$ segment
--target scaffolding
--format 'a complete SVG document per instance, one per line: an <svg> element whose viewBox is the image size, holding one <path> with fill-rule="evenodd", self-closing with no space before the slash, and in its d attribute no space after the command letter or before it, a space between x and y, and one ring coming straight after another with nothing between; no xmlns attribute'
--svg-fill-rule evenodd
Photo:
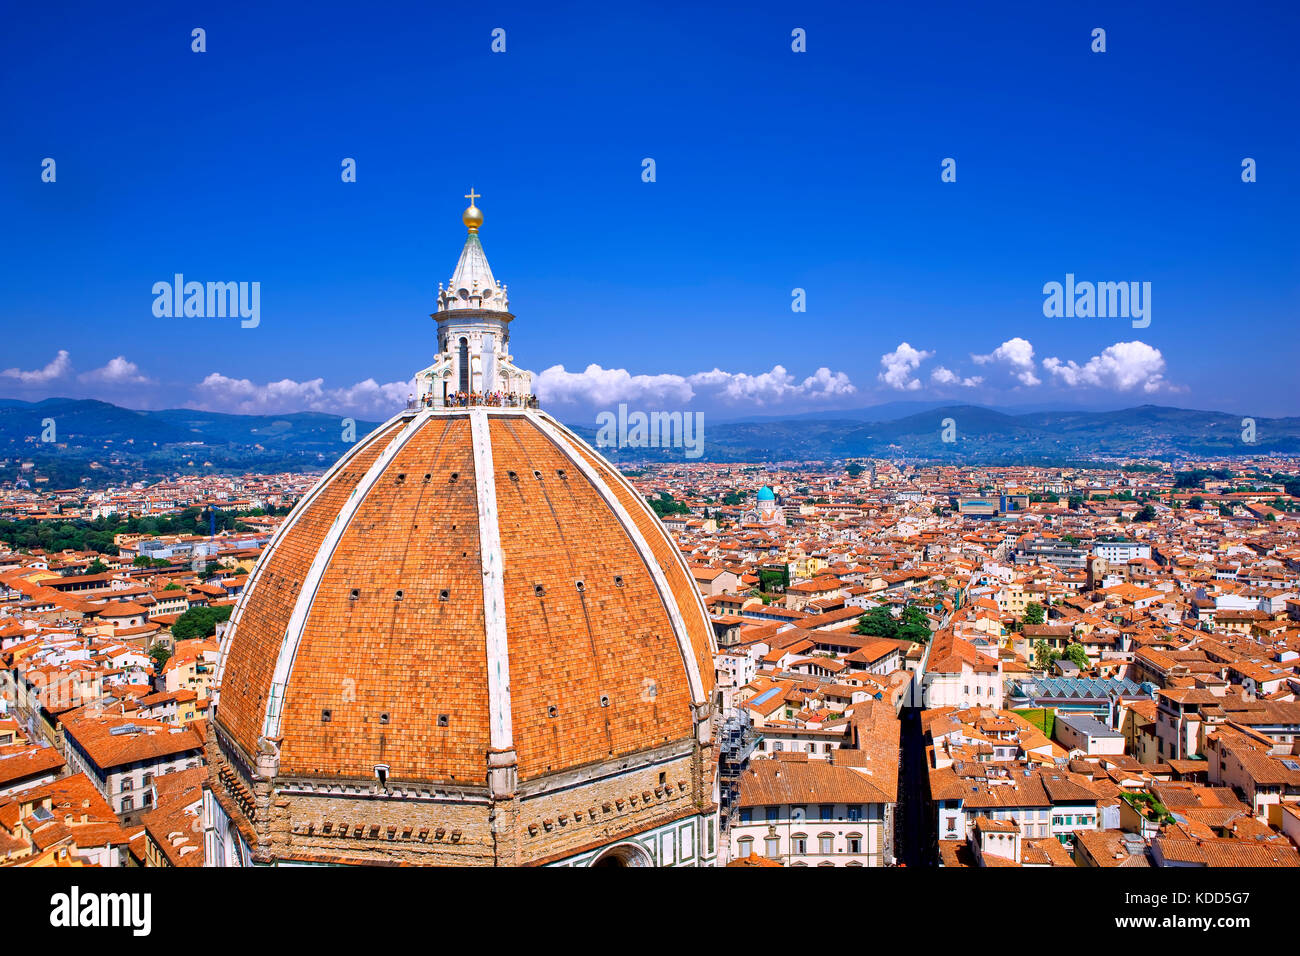
<svg viewBox="0 0 1300 956"><path fill-rule="evenodd" d="M752 720L747 709L733 713L722 721L717 733L719 760L719 811L721 832L725 834L729 827L730 819L738 801L741 777L748 764L750 757L763 738L753 727Z"/></svg>

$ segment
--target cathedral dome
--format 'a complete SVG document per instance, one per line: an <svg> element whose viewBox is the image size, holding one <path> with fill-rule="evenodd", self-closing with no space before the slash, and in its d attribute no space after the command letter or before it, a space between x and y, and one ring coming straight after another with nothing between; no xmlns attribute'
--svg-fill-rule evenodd
<svg viewBox="0 0 1300 956"><path fill-rule="evenodd" d="M209 784L204 795L206 858L214 865L338 863L629 865L711 865L717 854L717 767L712 728L713 630L689 569L644 498L592 448L536 406L529 373L511 363L504 302L487 304L496 287L476 232L481 220L472 188L464 221L470 230L450 290L439 293L439 356L416 377L420 398L348 450L284 521L255 566L222 639L208 739Z"/></svg>
<svg viewBox="0 0 1300 956"><path fill-rule="evenodd" d="M315 858L334 844L325 837L342 821L316 817L321 800L299 809L299 831L278 834L274 814L259 811L256 790L347 794L352 788L398 800L418 794L510 802L573 787L575 777L641 774L616 803L584 796L568 812L594 813L605 828L635 807L651 822L672 813L708 814L711 773L700 773L701 749L711 746L708 712L713 688L712 631L690 572L641 496L594 450L541 410L479 407L406 411L355 445L298 506L269 544L246 587L223 641L214 734L226 766L221 786L254 856ZM547 819L524 804L515 843L484 837L489 862L503 862L499 845L515 845L517 863L541 858ZM423 857L428 848L370 847L364 840L347 848L361 859Z"/></svg>
<svg viewBox="0 0 1300 956"><path fill-rule="evenodd" d="M757 492L757 500L761 502L768 502L775 501L775 495L772 489L769 486L765 485Z"/></svg>
<svg viewBox="0 0 1300 956"><path fill-rule="evenodd" d="M712 688L711 634L689 572L641 497L588 446L542 412L468 408L458 412L420 412L379 429L340 461L272 540L233 619L221 681L217 725L250 755L261 737L278 739L280 774L371 778L376 765L388 765L391 780L431 783L482 783L490 749L516 748L520 781L693 736L692 705L705 703Z"/></svg>

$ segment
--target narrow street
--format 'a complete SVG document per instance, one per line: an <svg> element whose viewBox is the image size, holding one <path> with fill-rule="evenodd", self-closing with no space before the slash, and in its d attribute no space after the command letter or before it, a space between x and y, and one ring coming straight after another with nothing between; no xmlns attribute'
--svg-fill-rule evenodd
<svg viewBox="0 0 1300 956"><path fill-rule="evenodd" d="M920 707L906 707L900 713L901 724L898 808L896 818L896 841L898 860L909 867L938 866L934 817L929 807L929 787L920 717Z"/></svg>

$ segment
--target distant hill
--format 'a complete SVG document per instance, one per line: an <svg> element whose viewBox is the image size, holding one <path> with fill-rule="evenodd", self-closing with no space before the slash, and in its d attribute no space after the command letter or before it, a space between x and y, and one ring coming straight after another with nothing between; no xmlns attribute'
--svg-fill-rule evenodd
<svg viewBox="0 0 1300 956"><path fill-rule="evenodd" d="M1077 461L1100 457L1192 458L1268 454L1300 454L1300 418L1255 418L1256 442L1248 445L1242 441L1242 415L1147 405L1114 411L1036 411L1013 414L973 405L946 405L887 420L867 421L826 417L725 423L712 426L705 420L703 461L824 460L852 457L881 457L995 464ZM641 449L602 449L610 457L621 462L684 459L681 450ZM957 440L943 442L944 420L952 419ZM591 442L596 439L596 429L581 425L575 429Z"/></svg>
<svg viewBox="0 0 1300 956"><path fill-rule="evenodd" d="M751 422L826 420L878 422L894 421L920 413L953 406L952 401L916 400L900 400L852 409L842 409L789 413L751 414L723 419L720 424ZM1076 411L1087 410L1081 407L1062 406L1058 403L1045 405L995 406L982 405L978 407L1011 415L1050 410L1059 411L1069 410Z"/></svg>
<svg viewBox="0 0 1300 956"><path fill-rule="evenodd" d="M775 419L705 423L703 461L817 461L859 457L882 457L978 464L1059 463L1105 457L1199 458L1265 454L1300 455L1300 418L1256 418L1256 444L1242 442L1241 415L1149 405L1112 411L1067 410L1017 411L976 406L902 402L879 407L879 420L861 420L854 412ZM137 411L98 401L54 398L35 403L0 399L0 481L41 474L52 488L91 482L97 485L205 470L234 471L324 470L345 450L342 416L311 412L276 415L239 415L180 409ZM684 460L683 449L601 449L619 463ZM54 419L56 442L44 443L40 439L46 419ZM588 441L597 441L589 421L571 426ZM941 440L946 418L954 422L956 442ZM356 437L362 437L379 423L357 420ZM35 466L23 473L22 463Z"/></svg>
<svg viewBox="0 0 1300 956"><path fill-rule="evenodd" d="M78 446L105 441L143 443L200 443L213 446L314 446L340 443L342 416L307 411L281 415L242 415L183 409L136 411L100 401L53 398L34 403L11 400L0 402L0 443L27 441L28 436L40 436L45 418L54 420L58 441ZM379 423L357 421L359 437Z"/></svg>
<svg viewBox="0 0 1300 956"><path fill-rule="evenodd" d="M156 478L161 475L204 470L227 472L323 469L334 462L349 445L343 441L343 417L313 412L278 415L238 415L183 409L136 411L100 401L53 398L38 402L0 400L0 481L12 481L21 474L21 462L34 463L34 473L46 477L53 488L75 486L88 476L95 485ZM377 426L376 422L356 420L355 433L359 439ZM53 422L54 441L43 442L47 421Z"/></svg>

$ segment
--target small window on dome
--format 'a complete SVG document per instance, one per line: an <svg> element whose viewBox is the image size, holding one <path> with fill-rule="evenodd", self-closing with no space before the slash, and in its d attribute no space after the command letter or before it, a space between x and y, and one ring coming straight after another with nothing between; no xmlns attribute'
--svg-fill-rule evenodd
<svg viewBox="0 0 1300 956"><path fill-rule="evenodd" d="M450 593L449 589L441 589L439 593L439 600L444 602L449 600Z"/></svg>
<svg viewBox="0 0 1300 956"><path fill-rule="evenodd" d="M431 473L426 473L423 477L423 483L429 483L431 480Z"/></svg>
<svg viewBox="0 0 1300 956"><path fill-rule="evenodd" d="M621 588L624 586L624 578L620 575L614 575L614 583L616 587Z"/></svg>
<svg viewBox="0 0 1300 956"><path fill-rule="evenodd" d="M322 723L330 722L332 718L332 711L329 709L322 709L321 714L321 719Z"/></svg>
<svg viewBox="0 0 1300 956"><path fill-rule="evenodd" d="M350 600L357 600L360 595L360 588L352 588L350 591Z"/></svg>
<svg viewBox="0 0 1300 956"><path fill-rule="evenodd" d="M557 472L558 477L562 480L567 480L567 472L563 469L558 469Z"/></svg>
<svg viewBox="0 0 1300 956"><path fill-rule="evenodd" d="M518 482L519 478L516 472L512 470L507 473L510 481L514 482Z"/></svg>
<svg viewBox="0 0 1300 956"><path fill-rule="evenodd" d="M437 720L437 725L440 727L449 727L449 714L439 714Z"/></svg>
<svg viewBox="0 0 1300 956"><path fill-rule="evenodd" d="M396 483L400 484L404 483L406 477L405 473L398 473L396 476Z"/></svg>
<svg viewBox="0 0 1300 956"><path fill-rule="evenodd" d="M459 472L452 472L450 475L450 482L454 483L458 481L459 477Z"/></svg>
<svg viewBox="0 0 1300 956"><path fill-rule="evenodd" d="M534 588L535 596L541 597L545 595L545 589L544 585L540 584L535 584Z"/></svg>
<svg viewBox="0 0 1300 956"><path fill-rule="evenodd" d="M388 712L384 712L379 715L379 722L381 725L385 725L389 724L390 720L390 715Z"/></svg>
<svg viewBox="0 0 1300 956"><path fill-rule="evenodd" d="M397 589L394 594L394 601L402 601L404 597L404 591L401 589Z"/></svg>
<svg viewBox="0 0 1300 956"><path fill-rule="evenodd" d="M580 592L585 591L585 584L583 580L579 580L575 582L576 589Z"/></svg>
<svg viewBox="0 0 1300 956"><path fill-rule="evenodd" d="M541 480L542 476L542 472L539 470L534 470L533 473L536 480Z"/></svg>
<svg viewBox="0 0 1300 956"><path fill-rule="evenodd" d="M549 705L547 709L547 716L550 718L554 718L558 716L558 707L555 705Z"/></svg>

